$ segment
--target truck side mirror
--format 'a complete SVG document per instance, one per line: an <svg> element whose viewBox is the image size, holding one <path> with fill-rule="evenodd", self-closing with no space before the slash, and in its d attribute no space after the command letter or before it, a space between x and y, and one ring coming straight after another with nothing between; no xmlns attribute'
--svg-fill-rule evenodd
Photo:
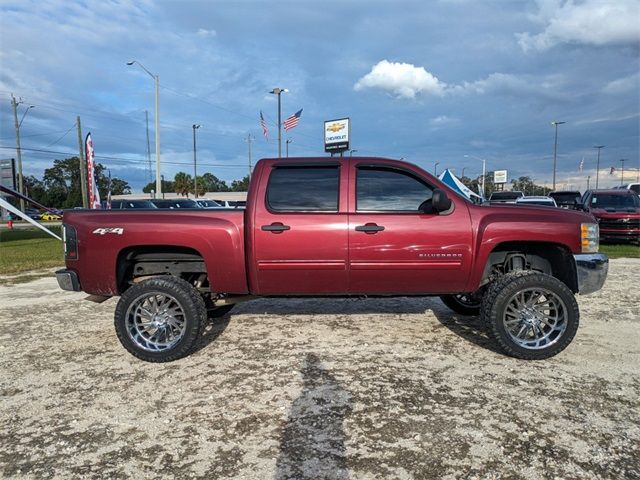
<svg viewBox="0 0 640 480"><path fill-rule="evenodd" d="M440 212L448 210L451 206L452 202L448 197L445 191L438 189L433 190L432 202L433 210L436 212Z"/></svg>

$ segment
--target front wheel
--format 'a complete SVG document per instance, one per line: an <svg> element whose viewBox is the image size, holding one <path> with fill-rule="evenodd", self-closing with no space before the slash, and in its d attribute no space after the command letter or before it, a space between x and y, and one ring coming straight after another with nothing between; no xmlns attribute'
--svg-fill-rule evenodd
<svg viewBox="0 0 640 480"><path fill-rule="evenodd" d="M481 309L481 316L488 328L491 335L507 354L517 358L533 360L549 358L561 352L571 343L577 331L579 323L579 310L577 302L571 290L561 281L549 275L532 271L517 271L506 274L491 285L483 298Z"/></svg>
<svg viewBox="0 0 640 480"><path fill-rule="evenodd" d="M129 288L121 297L116 307L114 323L117 335L123 346L133 355L147 362L169 362L186 356L195 348L205 326L207 318L205 303L197 289L182 279L167 276L152 278Z"/></svg>

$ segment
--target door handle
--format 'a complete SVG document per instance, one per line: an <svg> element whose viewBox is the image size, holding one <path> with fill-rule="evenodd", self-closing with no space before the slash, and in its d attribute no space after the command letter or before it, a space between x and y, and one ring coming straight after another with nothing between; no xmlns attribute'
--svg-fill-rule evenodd
<svg viewBox="0 0 640 480"><path fill-rule="evenodd" d="M286 225L283 224L279 222L276 222L269 225L263 225L260 230L267 231L278 234L283 232L284 231L290 230L290 226Z"/></svg>
<svg viewBox="0 0 640 480"><path fill-rule="evenodd" d="M374 234L378 232L378 231L382 231L386 229L385 228L384 226L380 226L374 223L368 223L364 225L356 226L355 229L357 231L364 232L368 234Z"/></svg>

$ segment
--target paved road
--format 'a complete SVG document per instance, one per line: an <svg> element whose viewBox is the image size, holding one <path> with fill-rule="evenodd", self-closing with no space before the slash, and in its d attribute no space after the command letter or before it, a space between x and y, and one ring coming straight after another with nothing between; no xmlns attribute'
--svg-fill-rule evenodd
<svg viewBox="0 0 640 480"><path fill-rule="evenodd" d="M638 260L614 260L605 290L579 299L583 322L574 343L561 355L544 362L523 362L503 356L485 336L477 319L460 317L447 310L437 298L258 300L246 303L212 325L198 353L172 364L151 365L127 355L114 336L112 320L116 299L97 305L82 300L83 294L58 291L52 277L0 288L0 475L7 477L52 478L315 478L347 479L430 478L620 479L640 477L640 384Z"/></svg>

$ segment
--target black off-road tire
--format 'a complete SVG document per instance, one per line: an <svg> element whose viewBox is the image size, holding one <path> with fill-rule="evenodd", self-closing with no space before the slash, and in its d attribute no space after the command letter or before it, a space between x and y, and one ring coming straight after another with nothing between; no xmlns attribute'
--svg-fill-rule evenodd
<svg viewBox="0 0 640 480"><path fill-rule="evenodd" d="M528 360L540 360L555 356L567 347L575 337L579 324L579 308L573 292L561 281L549 275L534 271L514 271L500 277L493 282L486 291L482 301L481 312L481 319L486 326L490 335L507 355L517 358ZM558 297L565 306L566 328L557 339L547 347L536 349L526 348L516 343L507 330L503 320L510 299L519 292L538 287Z"/></svg>
<svg viewBox="0 0 640 480"><path fill-rule="evenodd" d="M470 301L472 300L471 295L464 295L470 300L466 301L460 298L460 295L443 295L439 297L447 307L458 314L470 316L476 316L480 313L481 305L481 300L476 302Z"/></svg>
<svg viewBox="0 0 640 480"><path fill-rule="evenodd" d="M116 333L121 343L131 354L140 359L149 362L169 362L185 357L193 351L202 335L206 325L207 313L204 300L196 288L189 283L179 278L171 276L164 276L150 279L135 285L126 290L121 297L116 307L114 321ZM134 302L139 302L142 296L155 294L173 297L181 310L184 321L183 333L174 345L159 351L150 351L141 347L133 339L127 328L127 313Z"/></svg>

